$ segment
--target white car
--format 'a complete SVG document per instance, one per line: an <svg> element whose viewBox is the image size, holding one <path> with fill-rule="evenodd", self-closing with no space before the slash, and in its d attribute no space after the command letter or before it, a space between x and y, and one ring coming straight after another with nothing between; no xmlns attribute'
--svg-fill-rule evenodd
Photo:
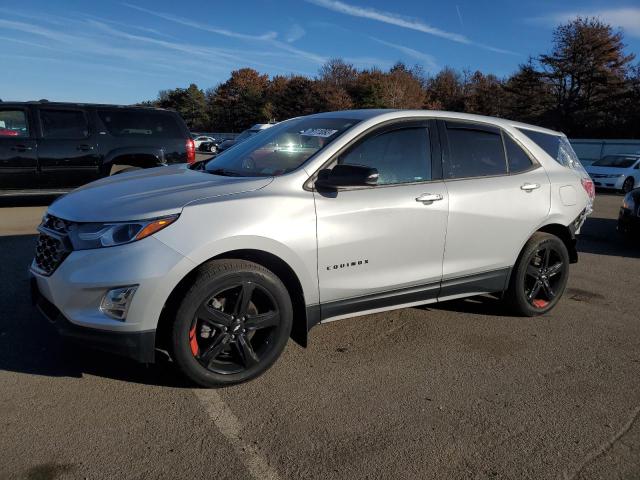
<svg viewBox="0 0 640 480"><path fill-rule="evenodd" d="M316 324L364 314L489 293L501 295L517 316L543 315L557 304L566 286L570 264L577 261L575 238L591 208L595 190L564 134L507 120L449 112L361 110L326 113L288 120L263 131L214 158L202 170L173 166L127 173L93 182L53 202L43 220L31 269L34 302L63 334L143 362L153 362L156 347L170 352L179 369L194 382L205 386L226 385L253 379L273 365L290 337L306 346L308 330Z"/></svg>
<svg viewBox="0 0 640 480"><path fill-rule="evenodd" d="M607 155L585 168L593 180L596 187L607 189L612 189L628 193L636 187L640 185L640 154L621 154L617 155Z"/></svg>
<svg viewBox="0 0 640 480"><path fill-rule="evenodd" d="M201 136L194 137L194 141L196 150L199 150L200 145L205 142L215 142L215 138L208 136Z"/></svg>

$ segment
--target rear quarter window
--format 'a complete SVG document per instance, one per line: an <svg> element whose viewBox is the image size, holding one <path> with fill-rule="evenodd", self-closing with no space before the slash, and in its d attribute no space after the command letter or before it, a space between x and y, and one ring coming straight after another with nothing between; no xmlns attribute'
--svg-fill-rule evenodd
<svg viewBox="0 0 640 480"><path fill-rule="evenodd" d="M179 124L176 116L168 112L157 111L131 110L108 110L104 109L97 112L100 119L109 133L117 137L160 138L184 138L185 134Z"/></svg>

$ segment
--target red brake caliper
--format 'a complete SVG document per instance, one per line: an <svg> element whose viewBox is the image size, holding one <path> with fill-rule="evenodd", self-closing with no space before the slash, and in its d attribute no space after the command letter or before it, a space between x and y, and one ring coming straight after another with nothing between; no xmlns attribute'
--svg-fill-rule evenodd
<svg viewBox="0 0 640 480"><path fill-rule="evenodd" d="M549 303L547 300L541 299L536 299L532 301L532 304L537 308L541 308L539 309L545 308L548 304Z"/></svg>
<svg viewBox="0 0 640 480"><path fill-rule="evenodd" d="M196 326L195 324L189 332L189 337L191 350L194 356L197 356L199 349L196 337Z"/></svg>

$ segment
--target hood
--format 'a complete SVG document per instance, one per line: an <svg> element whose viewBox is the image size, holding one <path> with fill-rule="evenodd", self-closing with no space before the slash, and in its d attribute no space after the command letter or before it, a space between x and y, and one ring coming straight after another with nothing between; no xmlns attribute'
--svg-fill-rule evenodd
<svg viewBox="0 0 640 480"><path fill-rule="evenodd" d="M143 170L111 176L88 184L56 200L49 208L49 214L71 221L81 222L127 221L158 217L180 212L187 203L202 199L230 195L257 190L267 185L272 181L272 177L260 178L248 178L219 176L188 169L184 164Z"/></svg>

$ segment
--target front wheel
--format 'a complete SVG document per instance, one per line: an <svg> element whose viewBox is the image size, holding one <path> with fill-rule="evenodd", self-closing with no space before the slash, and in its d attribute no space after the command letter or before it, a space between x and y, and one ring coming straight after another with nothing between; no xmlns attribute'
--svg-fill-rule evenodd
<svg viewBox="0 0 640 480"><path fill-rule="evenodd" d="M533 235L525 246L512 272L509 286L505 298L515 314L525 316L534 316L546 313L554 307L562 296L568 280L569 266L570 259L566 246L558 237L547 233L539 232Z"/></svg>
<svg viewBox="0 0 640 480"><path fill-rule="evenodd" d="M629 177L625 179L625 180L622 187L622 191L625 195L626 194L633 190L634 184L634 177Z"/></svg>
<svg viewBox="0 0 640 480"><path fill-rule="evenodd" d="M250 380L260 375L273 365L285 347L292 328L292 306L288 291L276 275L258 264L241 260L215 260L203 267L178 307L172 333L172 346L175 362L184 375L199 385L206 387L230 385Z"/></svg>

